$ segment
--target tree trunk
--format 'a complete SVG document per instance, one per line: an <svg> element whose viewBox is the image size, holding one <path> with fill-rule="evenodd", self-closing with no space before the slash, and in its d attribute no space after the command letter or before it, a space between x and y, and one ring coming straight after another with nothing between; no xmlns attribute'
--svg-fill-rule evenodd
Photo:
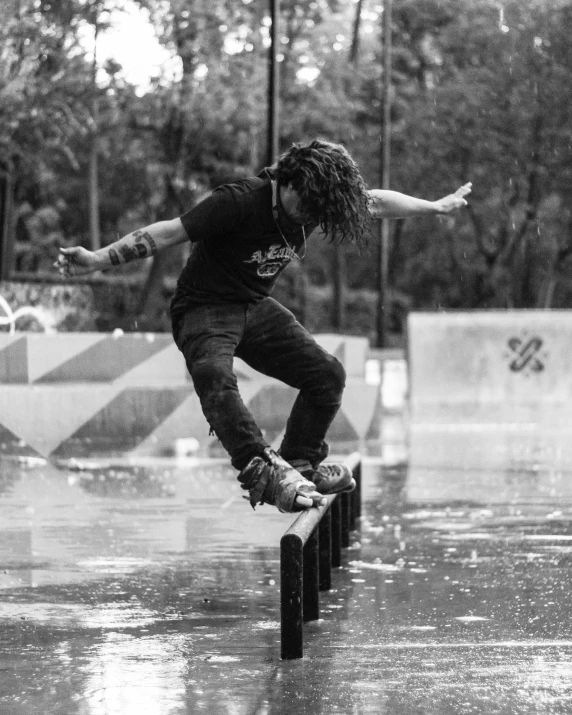
<svg viewBox="0 0 572 715"><path fill-rule="evenodd" d="M14 205L13 201L14 197L14 178L11 164L0 162L0 280L9 280L14 267Z"/></svg>
<svg viewBox="0 0 572 715"><path fill-rule="evenodd" d="M350 50L350 55L349 59L352 64L357 64L359 53L359 37L361 21L361 15L363 0L357 0L352 33L352 40Z"/></svg>
<svg viewBox="0 0 572 715"><path fill-rule="evenodd" d="M181 90L176 109L179 136L176 149L168 159L172 164L172 168L164 177L165 194L160 213L155 220L171 219L189 209L193 202L184 200L182 196L188 192L185 188L190 156L191 132L191 116L194 87L194 73L198 65L200 40L204 25L201 20L204 16L204 9L201 5L201 11L191 15L192 20L187 22L182 15L176 16L174 40L183 68L183 75L181 79ZM137 321L139 330L164 330L169 324L165 313L164 276L169 273L180 272L183 266L185 251L185 246L181 245L159 253L155 256L140 297Z"/></svg>
<svg viewBox="0 0 572 715"><path fill-rule="evenodd" d="M542 304L539 307L546 310L551 309L553 301L555 291L557 283L557 278L555 273L553 272L548 278L546 282L546 286L542 300Z"/></svg>
<svg viewBox="0 0 572 715"><path fill-rule="evenodd" d="M140 297L136 321L138 331L163 331L169 327L168 320L165 313L164 276L173 268L172 272L179 272L183 266L185 245L179 245L156 254L154 258ZM165 175L165 199L162 206L161 214L157 216L156 220L168 219L183 213L186 207L182 206L170 176Z"/></svg>
<svg viewBox="0 0 572 715"><path fill-rule="evenodd" d="M341 333L345 324L345 299L346 265L345 254L343 245L335 243L333 247L333 302L332 323L334 330ZM355 13L352 34L352 39L349 56L350 63L355 66L358 60L359 38L363 0L358 0ZM349 87L345 88L349 91Z"/></svg>

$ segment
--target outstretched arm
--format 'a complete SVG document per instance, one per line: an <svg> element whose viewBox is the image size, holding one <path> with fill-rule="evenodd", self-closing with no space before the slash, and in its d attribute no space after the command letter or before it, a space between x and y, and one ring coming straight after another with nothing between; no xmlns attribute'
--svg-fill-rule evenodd
<svg viewBox="0 0 572 715"><path fill-rule="evenodd" d="M108 246L93 252L79 246L60 249L60 253L54 266L65 277L82 275L126 263L139 258L145 258L155 255L158 251L190 240L179 217L174 220L157 222L127 235Z"/></svg>
<svg viewBox="0 0 572 715"><path fill-rule="evenodd" d="M395 191L374 189L369 191L371 201L370 212L375 219L385 218L407 218L428 215L447 214L467 205L466 197L471 191L472 183L466 183L453 193L435 201L429 201L412 197Z"/></svg>

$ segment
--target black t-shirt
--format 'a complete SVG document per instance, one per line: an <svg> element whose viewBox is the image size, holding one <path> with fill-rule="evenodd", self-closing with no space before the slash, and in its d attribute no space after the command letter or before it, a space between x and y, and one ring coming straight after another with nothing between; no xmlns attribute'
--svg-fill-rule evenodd
<svg viewBox="0 0 572 715"><path fill-rule="evenodd" d="M302 226L291 221L277 200L276 215L273 211L272 185L269 171L265 170L258 176L223 185L181 217L183 225L193 243L190 256L179 278L171 306L172 322L177 322L190 305L200 303L252 302L260 300L270 294L280 273L300 251L315 225Z"/></svg>

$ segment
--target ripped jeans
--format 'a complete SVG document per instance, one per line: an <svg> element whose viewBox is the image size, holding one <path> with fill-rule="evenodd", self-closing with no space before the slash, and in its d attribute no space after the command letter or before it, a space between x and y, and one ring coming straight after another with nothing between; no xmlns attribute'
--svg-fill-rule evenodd
<svg viewBox="0 0 572 715"><path fill-rule="evenodd" d="M321 347L291 313L273 298L268 297L256 303L198 304L191 306L174 327L175 342L183 354L206 419L228 453L235 468L241 471L252 458L269 446L253 417L241 398L233 368L233 357L238 357L256 370L299 390L288 419L280 451L285 460L306 459L316 467L327 455L328 449L325 436L340 406L345 382L345 371L340 362Z"/></svg>

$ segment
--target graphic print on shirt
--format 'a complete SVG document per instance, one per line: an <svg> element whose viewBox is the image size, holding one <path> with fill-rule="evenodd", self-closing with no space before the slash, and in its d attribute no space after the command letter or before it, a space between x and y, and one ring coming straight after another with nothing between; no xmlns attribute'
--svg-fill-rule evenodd
<svg viewBox="0 0 572 715"><path fill-rule="evenodd" d="M252 255L250 259L243 261L246 263L254 263L258 264L257 271L257 275L263 278L267 278L275 276L283 266L295 258L297 254L292 248L278 244L274 244L265 251L255 251Z"/></svg>

